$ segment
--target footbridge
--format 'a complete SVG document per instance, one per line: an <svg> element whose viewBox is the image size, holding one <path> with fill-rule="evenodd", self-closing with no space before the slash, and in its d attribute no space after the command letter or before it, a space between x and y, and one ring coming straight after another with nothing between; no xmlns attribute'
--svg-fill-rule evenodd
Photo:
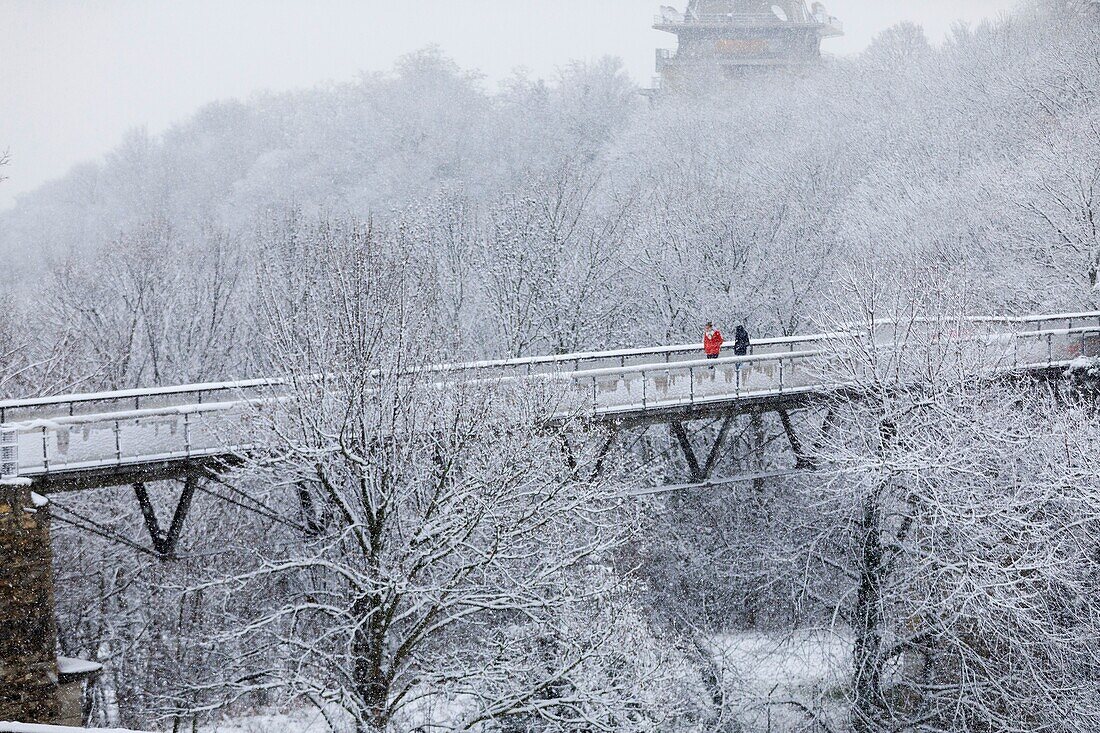
<svg viewBox="0 0 1100 733"><path fill-rule="evenodd" d="M256 379L0 401L0 480L28 484L41 495L109 486L133 485L159 551L178 533L195 483L223 469L249 448L234 442L235 426L246 418L256 401L271 397L280 387L278 380ZM581 408L590 418L620 428L666 424L683 452L690 482L708 482L730 428L738 415L776 413L800 464L802 455L789 412L818 403L839 387L823 378L822 360L835 351L838 342L854 339L853 330L757 340L746 355L704 360L699 344L666 346L431 366L441 379L560 380L576 392ZM1013 317L975 317L928 325L936 339L975 344L995 355L996 369L1006 373L1044 375L1062 373L1076 358L1100 355L1100 312ZM160 530L145 488L147 481L184 480L184 491L170 529ZM706 419L720 426L706 455L696 453L697 444L684 425ZM884 346L897 343L898 327L883 321L860 335Z"/></svg>

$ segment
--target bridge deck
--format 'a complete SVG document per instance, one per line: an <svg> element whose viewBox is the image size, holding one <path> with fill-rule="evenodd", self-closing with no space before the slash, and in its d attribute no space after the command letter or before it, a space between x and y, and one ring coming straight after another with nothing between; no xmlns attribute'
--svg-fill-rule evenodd
<svg viewBox="0 0 1100 733"><path fill-rule="evenodd" d="M0 479L27 478L42 492L178 476L240 453L239 426L259 401L280 387L276 380L245 381L77 395L0 402L6 421L0 425ZM758 342L751 356L698 360L698 347L675 346L431 367L448 379L469 377L503 383L528 380L557 380L569 385L591 418L621 422L651 422L744 409L799 405L819 398L839 386L822 381L822 362L837 334L822 334ZM979 344L1002 371L1038 372L1068 366L1075 357L1100 354L1100 313L1032 317L1010 321L1017 330L988 333L958 341ZM996 330L1010 322L972 319ZM1053 323L1066 324L1067 328L1043 328Z"/></svg>

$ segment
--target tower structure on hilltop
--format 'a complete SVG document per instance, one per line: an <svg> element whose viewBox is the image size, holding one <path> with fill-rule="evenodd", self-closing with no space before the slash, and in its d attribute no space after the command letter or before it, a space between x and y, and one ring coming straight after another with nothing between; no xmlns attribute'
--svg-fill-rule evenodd
<svg viewBox="0 0 1100 733"><path fill-rule="evenodd" d="M657 70L662 88L704 85L739 78L766 70L804 68L820 59L822 39L843 35L842 23L829 15L822 3L816 2L809 8L805 0L690 0L683 14L673 7L663 5L654 25L655 29L675 34L679 40L676 52L663 49L657 50Z"/></svg>

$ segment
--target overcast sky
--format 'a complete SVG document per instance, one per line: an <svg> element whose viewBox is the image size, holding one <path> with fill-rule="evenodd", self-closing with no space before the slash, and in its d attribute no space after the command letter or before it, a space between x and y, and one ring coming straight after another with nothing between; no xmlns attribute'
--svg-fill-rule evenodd
<svg viewBox="0 0 1100 733"><path fill-rule="evenodd" d="M481 70L492 84L519 66L546 77L570 59L618 55L637 82L647 84L653 75L654 47L673 47L675 38L649 28L660 4L686 5L685 0L175 0L0 0L0 150L9 149L13 158L0 189L0 210L12 204L15 195L64 174L74 163L95 159L116 145L128 129L142 125L157 134L211 100L247 97L258 90L282 90L353 79L360 70L386 70L399 55L436 43L462 66ZM973 23L1011 8L1017 0L831 0L826 6L846 23L846 37L825 42L828 53L857 53L881 30L903 19L922 23L932 40L940 40L958 19Z"/></svg>

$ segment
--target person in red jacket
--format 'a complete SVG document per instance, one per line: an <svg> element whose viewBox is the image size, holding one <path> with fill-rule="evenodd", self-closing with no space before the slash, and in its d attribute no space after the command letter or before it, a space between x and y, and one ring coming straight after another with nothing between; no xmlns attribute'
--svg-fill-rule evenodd
<svg viewBox="0 0 1100 733"><path fill-rule="evenodd" d="M706 330L704 336L704 349L707 359L715 359L719 358L724 340L720 331L715 328L712 322L706 323Z"/></svg>

